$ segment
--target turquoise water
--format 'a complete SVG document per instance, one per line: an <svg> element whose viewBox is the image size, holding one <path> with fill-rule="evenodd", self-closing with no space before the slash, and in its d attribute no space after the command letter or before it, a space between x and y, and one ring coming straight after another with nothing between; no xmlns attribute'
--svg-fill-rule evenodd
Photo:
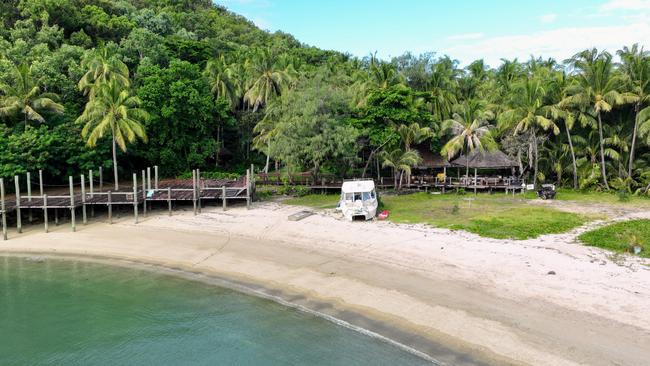
<svg viewBox="0 0 650 366"><path fill-rule="evenodd" d="M303 312L270 301L223 288L151 271L64 260L33 261L22 258L0 257L0 365L294 365L421 365L427 362L397 347Z"/></svg>

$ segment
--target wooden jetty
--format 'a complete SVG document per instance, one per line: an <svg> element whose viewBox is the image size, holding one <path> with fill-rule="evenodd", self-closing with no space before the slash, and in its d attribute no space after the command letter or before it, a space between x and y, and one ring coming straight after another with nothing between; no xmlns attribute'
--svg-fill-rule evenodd
<svg viewBox="0 0 650 366"><path fill-rule="evenodd" d="M39 171L39 194L33 194L30 172L26 174L26 195L21 194L21 179L17 174L14 178L15 195L11 198L7 198L5 180L0 177L0 210L3 240L7 240L8 236L7 218L10 213L15 215L17 232L21 234L24 213L28 214L30 223L33 219L34 212L42 213L45 232L49 229L49 211L53 211L56 225L58 222L58 210L69 211L72 232L76 230L76 211L80 209L83 224L87 223L87 209L91 208L91 215L94 215L94 206L107 207L108 219L112 224L112 213L114 206L132 206L136 224L140 214L145 215L153 202L166 202L169 215L172 215L173 204L177 202L192 202L194 215L201 213L202 201L221 201L223 210L226 210L228 202L234 200L245 201L247 208L251 207L255 189L254 168L252 164L245 176L235 179L210 179L202 177L200 170L196 169L192 171L192 179L175 179L158 181L158 166L153 166L154 176L152 181L151 168L142 171L140 181L136 172L132 176L132 186L127 189L120 189L106 190L103 185L103 173L100 168L98 176L91 169L88 175L81 175L75 183L74 177L69 177L68 192L58 193L49 195L45 192L42 171ZM95 189L96 183L99 183L99 190Z"/></svg>

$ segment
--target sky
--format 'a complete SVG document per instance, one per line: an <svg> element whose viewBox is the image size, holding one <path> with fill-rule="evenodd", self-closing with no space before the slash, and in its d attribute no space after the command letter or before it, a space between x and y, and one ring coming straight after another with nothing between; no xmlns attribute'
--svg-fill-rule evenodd
<svg viewBox="0 0 650 366"><path fill-rule="evenodd" d="M375 0L214 0L220 5L251 20L260 28L271 31L280 30L293 35L301 42L324 49L335 50L362 57L375 52L385 60L409 51L415 54L434 52L438 55L448 55L466 65L482 57L488 65L497 66L502 58L526 60L532 55L555 59L561 61L584 49L594 47L614 52L623 46L638 43L650 50L650 0L548 0L542 1L522 0Z"/></svg>

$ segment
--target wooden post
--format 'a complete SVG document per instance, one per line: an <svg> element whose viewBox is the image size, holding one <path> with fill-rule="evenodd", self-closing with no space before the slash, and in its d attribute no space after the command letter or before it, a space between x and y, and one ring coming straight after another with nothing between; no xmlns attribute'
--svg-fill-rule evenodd
<svg viewBox="0 0 650 366"><path fill-rule="evenodd" d="M250 188L251 192L250 194L251 202L254 201L255 197L256 183L256 177L254 171L254 164L251 164L250 167L250 175L251 181Z"/></svg>
<svg viewBox="0 0 650 366"><path fill-rule="evenodd" d="M17 175L16 174L14 178L15 182L15 190L16 200L17 222L17 229L18 233L22 233L21 211L20 202L21 199L20 194L19 176Z"/></svg>
<svg viewBox="0 0 650 366"><path fill-rule="evenodd" d="M222 207L223 211L226 211L226 207L227 205L226 201L227 197L226 192L226 185L222 186Z"/></svg>
<svg viewBox="0 0 650 366"><path fill-rule="evenodd" d="M151 182L151 168L149 167L148 166L146 170L147 174L147 190L151 190L152 187Z"/></svg>
<svg viewBox="0 0 650 366"><path fill-rule="evenodd" d="M142 178L143 201L143 216L146 217L147 209L147 204L146 200L147 198L146 183L146 179L145 170L142 170L141 178Z"/></svg>
<svg viewBox="0 0 650 366"><path fill-rule="evenodd" d="M107 196L108 214L109 224L111 224L113 223L112 218L112 194L111 190L109 190Z"/></svg>
<svg viewBox="0 0 650 366"><path fill-rule="evenodd" d="M246 201L247 209L250 209L251 200L250 197L250 179L251 173L250 175L250 170L247 170L246 173Z"/></svg>
<svg viewBox="0 0 650 366"><path fill-rule="evenodd" d="M89 180L90 198L93 199L94 197L94 179L93 170L89 170L89 174L88 178ZM95 204L91 205L91 216L94 217L95 215L94 209L94 205Z"/></svg>
<svg viewBox="0 0 650 366"><path fill-rule="evenodd" d="M103 192L103 167L100 166L99 169L99 181L100 187L99 185L100 192Z"/></svg>
<svg viewBox="0 0 650 366"><path fill-rule="evenodd" d="M77 231L76 230L75 215L74 189L73 186L73 177L69 175L70 198L70 202L71 222L71 227L73 232Z"/></svg>
<svg viewBox="0 0 650 366"><path fill-rule="evenodd" d="M31 173L27 171L26 175L27 185L27 196L29 204L28 217L29 224L33 222L33 218L31 206L32 197L31 190Z"/></svg>
<svg viewBox="0 0 650 366"><path fill-rule="evenodd" d="M45 233L48 233L49 229L48 215L47 202L47 195L45 194L41 197L43 197L43 209L44 223L44 227Z"/></svg>
<svg viewBox="0 0 650 366"><path fill-rule="evenodd" d="M137 225L138 221L138 207L137 186L137 174L133 172L133 205L135 222Z"/></svg>
<svg viewBox="0 0 650 366"><path fill-rule="evenodd" d="M172 216L172 209L171 192L171 187L168 187L167 190L167 194L168 208L169 216Z"/></svg>
<svg viewBox="0 0 650 366"><path fill-rule="evenodd" d="M4 179L0 178L0 209L2 216L2 228L3 240L7 240L8 239L7 232L6 211L5 196L5 192Z"/></svg>
<svg viewBox="0 0 650 366"><path fill-rule="evenodd" d="M55 226L58 226L59 225L58 214L58 209L56 208L54 208L55 218Z"/></svg>
<svg viewBox="0 0 650 366"><path fill-rule="evenodd" d="M82 173L81 178L81 192L82 212L82 219L83 225L86 225L87 223L86 201L85 181L85 177Z"/></svg>
<svg viewBox="0 0 650 366"><path fill-rule="evenodd" d="M477 192L477 170L475 167L474 172L475 172L474 177L474 193L476 196Z"/></svg>
<svg viewBox="0 0 650 366"><path fill-rule="evenodd" d="M192 175L193 191L192 189L193 197L193 210L195 216L197 214L197 210L196 183L196 170L194 170L192 171Z"/></svg>
<svg viewBox="0 0 650 366"><path fill-rule="evenodd" d="M44 195L44 191L43 178L42 170L39 170L39 184L40 196L42 196Z"/></svg>
<svg viewBox="0 0 650 366"><path fill-rule="evenodd" d="M197 184L197 193L198 207L198 211L200 214L202 210L201 203L202 205L201 196L201 189L200 170L198 169L196 169L197 175L197 180L196 178Z"/></svg>
<svg viewBox="0 0 650 366"><path fill-rule="evenodd" d="M158 167L156 164L154 167L154 187L157 191L158 187L158 179L159 181L158 172Z"/></svg>

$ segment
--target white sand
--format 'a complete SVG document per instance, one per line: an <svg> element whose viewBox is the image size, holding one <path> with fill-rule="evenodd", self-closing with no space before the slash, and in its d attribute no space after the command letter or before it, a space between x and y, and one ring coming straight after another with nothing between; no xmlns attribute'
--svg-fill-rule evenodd
<svg viewBox="0 0 650 366"><path fill-rule="evenodd" d="M545 236L534 240L518 241L488 239L465 233L419 226L396 225L387 222L349 223L320 213L295 223L286 218L299 209L275 203L263 203L250 210L236 208L223 212L216 208L205 209L195 218L191 212L175 212L172 218L159 211L136 226L129 215L111 226L97 220L73 233L63 224L47 235L37 226L0 244L0 251L52 253L122 258L217 275L281 291L283 296L312 305L328 303L317 310L344 317L347 310L383 323L378 329L446 362L463 364L452 355L436 353L435 347L427 347L427 340L496 364L569 365L643 365L650 360L650 261L629 258L613 263L605 251L572 243L580 229L567 234ZM374 326L361 318L347 317L363 326ZM650 213L639 212L633 217L650 217ZM419 335L410 341L404 334Z"/></svg>

